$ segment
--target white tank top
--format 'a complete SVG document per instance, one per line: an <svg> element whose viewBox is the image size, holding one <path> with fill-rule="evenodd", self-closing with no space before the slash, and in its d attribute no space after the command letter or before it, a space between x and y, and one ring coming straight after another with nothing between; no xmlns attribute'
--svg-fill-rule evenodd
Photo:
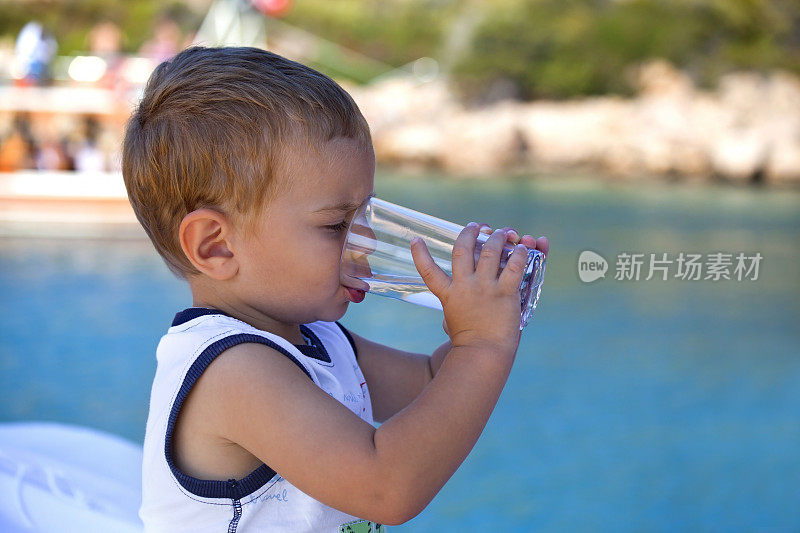
<svg viewBox="0 0 800 533"><path fill-rule="evenodd" d="M216 309L190 308L177 314L172 325L157 347L157 368L152 388L144 446L142 477L142 504L139 513L147 532L239 533L246 532L333 532L358 533L386 530L383 526L362 520L332 508L303 493L264 464L243 478L226 480L200 480L180 471L173 460L171 450L174 427L181 406L196 381L216 356L228 348L243 343L258 343L270 346L290 359L317 385L368 423L373 423L371 403L366 383L358 364L355 346L348 331L337 322L316 322L299 326L309 345L295 345L275 334L257 329Z"/></svg>

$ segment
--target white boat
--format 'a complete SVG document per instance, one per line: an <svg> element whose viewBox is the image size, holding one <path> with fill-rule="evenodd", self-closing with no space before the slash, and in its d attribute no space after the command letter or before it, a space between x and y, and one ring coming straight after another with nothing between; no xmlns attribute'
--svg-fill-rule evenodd
<svg viewBox="0 0 800 533"><path fill-rule="evenodd" d="M20 171L12 173L0 173L0 237L53 237L133 239L144 240L146 236L135 216L128 199L121 173L113 172Z"/></svg>

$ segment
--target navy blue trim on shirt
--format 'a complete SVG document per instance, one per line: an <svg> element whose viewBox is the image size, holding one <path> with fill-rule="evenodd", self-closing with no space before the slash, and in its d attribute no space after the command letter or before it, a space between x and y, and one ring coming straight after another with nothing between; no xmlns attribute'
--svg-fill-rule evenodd
<svg viewBox="0 0 800 533"><path fill-rule="evenodd" d="M297 344L293 344L301 353L307 356L327 363L331 363L331 358L321 340L315 335L311 329L304 325L300 325L301 333L311 341L311 345L305 344L301 345ZM201 316L210 315L216 315L231 316L226 313L217 309L193 307L194 308L188 308L176 314L171 325L173 327L181 325ZM354 345L350 339L351 345Z"/></svg>
<svg viewBox="0 0 800 533"><path fill-rule="evenodd" d="M173 327L178 326L201 316L208 315L218 315L231 316L217 309L192 307L181 311L176 314L171 325Z"/></svg>
<svg viewBox="0 0 800 533"><path fill-rule="evenodd" d="M304 325L300 325L300 329L303 335L308 338L312 345L294 345L300 352L309 357L320 360L326 363L331 363L331 358L322 342L316 334L311 329Z"/></svg>
<svg viewBox="0 0 800 533"><path fill-rule="evenodd" d="M355 358L358 359L358 352L354 340L351 335L349 331L340 323L336 320L336 324L341 330L347 338L353 350Z"/></svg>
<svg viewBox="0 0 800 533"><path fill-rule="evenodd" d="M255 334L234 334L210 344L192 364L188 371L170 411L165 440L165 456L170 469L182 487L191 493L200 497L240 499L254 492L264 485L276 475L275 471L264 463L245 477L233 484L223 480L203 480L192 477L178 469L172 459L172 442L174 429L181 406L198 379L213 360L225 350L242 343L255 343L267 345L280 352L301 368L306 375L313 380L308 370L289 352L269 339ZM210 313L202 313L196 316Z"/></svg>

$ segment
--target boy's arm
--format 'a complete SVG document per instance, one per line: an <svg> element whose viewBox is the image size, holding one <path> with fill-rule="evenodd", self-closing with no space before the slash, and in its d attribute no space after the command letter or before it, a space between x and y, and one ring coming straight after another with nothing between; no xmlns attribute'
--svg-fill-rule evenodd
<svg viewBox="0 0 800 533"><path fill-rule="evenodd" d="M240 446L264 462L303 492L332 507L358 517L389 525L399 524L411 519L424 509L455 471L475 444L497 401L514 359L514 350L492 345L457 346L450 351L436 377L411 404L376 429L318 387L288 358L269 347L259 344L241 344L226 350L211 363L193 388L197 407L205 412L208 432L221 442Z"/></svg>

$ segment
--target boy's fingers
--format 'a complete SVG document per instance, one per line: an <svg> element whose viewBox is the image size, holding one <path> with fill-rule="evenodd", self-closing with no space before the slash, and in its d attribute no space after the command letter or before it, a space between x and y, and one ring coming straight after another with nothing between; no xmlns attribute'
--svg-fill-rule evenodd
<svg viewBox="0 0 800 533"><path fill-rule="evenodd" d="M526 234L519 241L519 243L523 244L531 249L537 249L547 255L549 251L549 243L546 237L542 236L543 237L536 238Z"/></svg>
<svg viewBox="0 0 800 533"><path fill-rule="evenodd" d="M537 240L535 237L526 234L521 238L519 242L524 245L531 249L536 248L536 244Z"/></svg>
<svg viewBox="0 0 800 533"><path fill-rule="evenodd" d="M416 236L411 242L411 251L413 260L416 268L429 290L441 300L444 291L450 284L450 277L436 264L422 239Z"/></svg>
<svg viewBox="0 0 800 533"><path fill-rule="evenodd" d="M453 279L459 279L471 276L475 273L475 246L480 227L475 223L471 222L460 233L454 243L452 254L452 265Z"/></svg>
<svg viewBox="0 0 800 533"><path fill-rule="evenodd" d="M501 228L507 232L507 240L512 243L516 244L520 242L520 236L518 232L514 228L510 227Z"/></svg>
<svg viewBox="0 0 800 533"><path fill-rule="evenodd" d="M510 295L518 292L527 261L528 249L524 244L521 243L516 245L499 277L499 283Z"/></svg>
<svg viewBox="0 0 800 533"><path fill-rule="evenodd" d="M549 243L547 237L543 236L535 240L536 242L535 247L547 256L549 252Z"/></svg>
<svg viewBox="0 0 800 533"><path fill-rule="evenodd" d="M488 278L493 280L497 279L500 262L501 251L506 240L505 230L496 230L487 240L482 247L475 273L479 277Z"/></svg>
<svg viewBox="0 0 800 533"><path fill-rule="evenodd" d="M516 244L520 241L520 237L518 232L512 227L507 226L499 229L507 232L507 238L509 242ZM484 223L485 224L481 224L480 231L482 233L490 235L494 232L489 225Z"/></svg>

